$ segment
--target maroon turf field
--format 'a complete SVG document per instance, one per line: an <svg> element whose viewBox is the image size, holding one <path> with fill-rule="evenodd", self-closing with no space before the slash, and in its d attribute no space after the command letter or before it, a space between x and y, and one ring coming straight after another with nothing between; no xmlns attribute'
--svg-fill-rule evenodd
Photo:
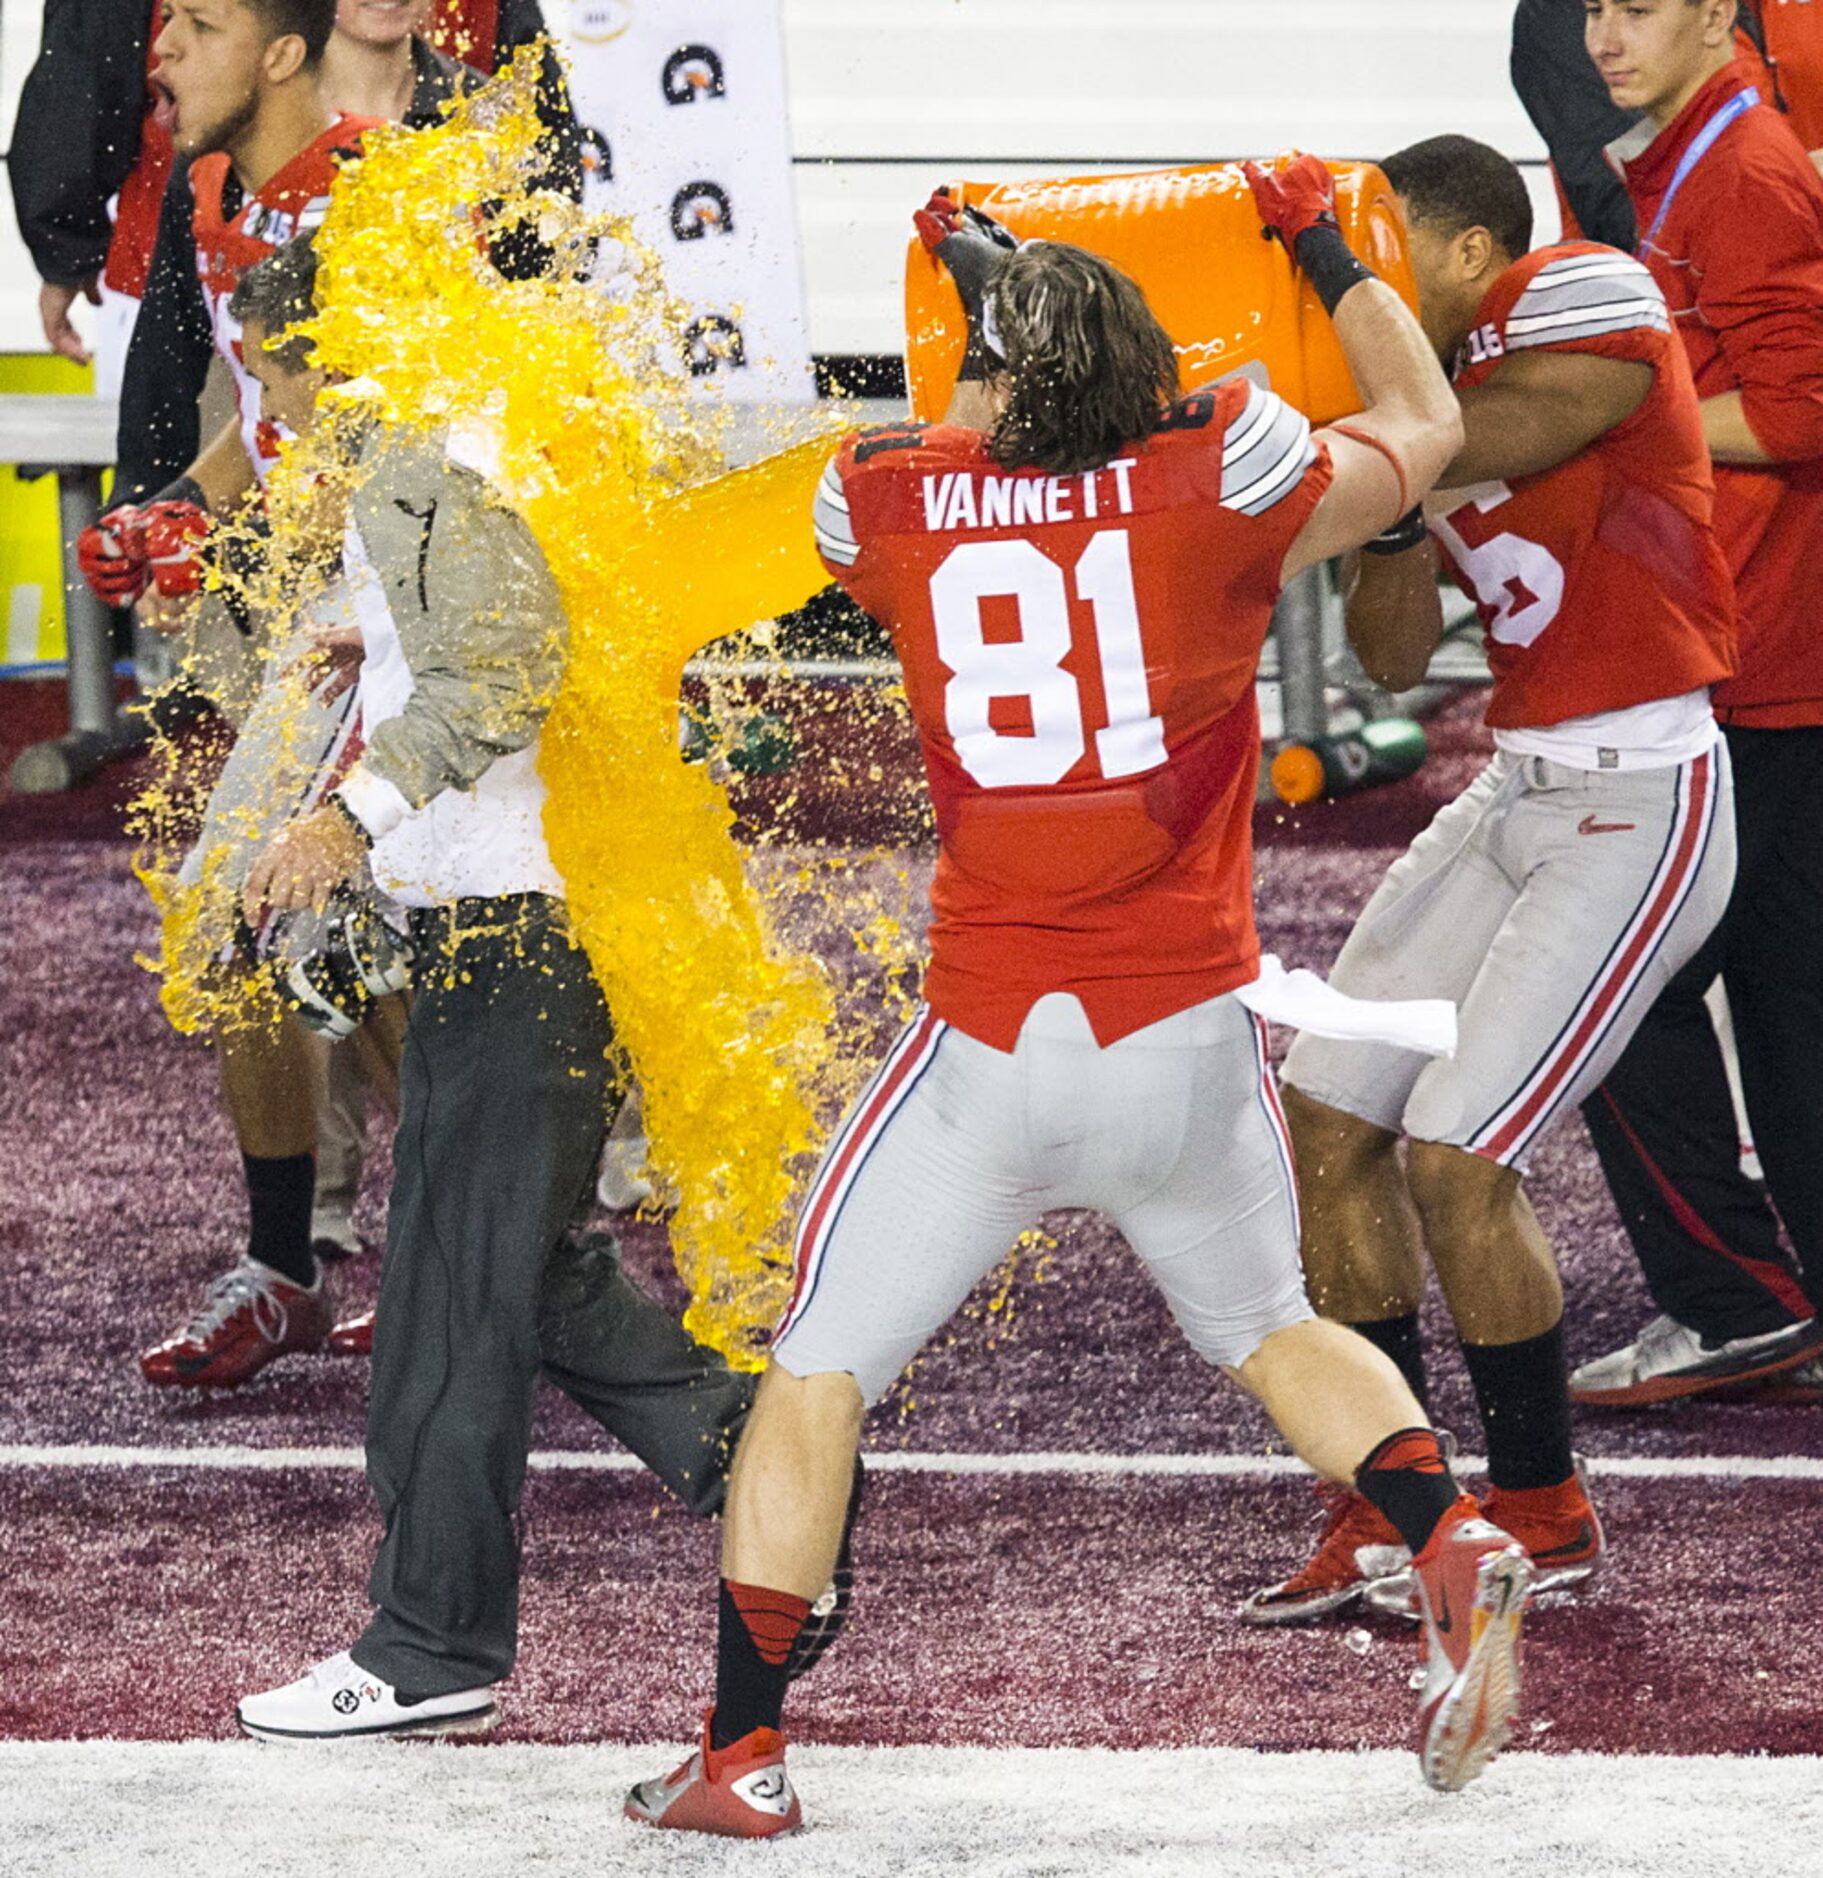
<svg viewBox="0 0 1823 1878"><path fill-rule="evenodd" d="M0 1630L0 1737L174 1739L227 1733L233 1698L345 1645L359 1625L372 1515L359 1474L340 1466L257 1472L92 1463L59 1448L351 1448L361 1439L363 1367L329 1358L292 1359L238 1394L197 1399L156 1394L139 1381L132 1355L188 1312L239 1232L236 1164L206 1055L163 1026L150 977L132 962L154 933L114 812L127 783L119 772L66 798L0 802L0 1298L0 1555L8 1620ZM890 1472L877 1475L862 1536L864 1607L849 1641L805 1690L799 1732L836 1743L1318 1747L1395 1746L1405 1740L1407 1637L1379 1626L1256 1636L1230 1620L1239 1596L1294 1561L1312 1498L1296 1479ZM1814 1608L1823 1555L1823 1408L1734 1404L1581 1419L1588 1454L1637 1465L1598 1484L1615 1558L1586 1599L1536 1614L1523 1745L1551 1751L1823 1753L1823 1655ZM1062 1220L1047 1282L1017 1287L1010 1335L996 1312L965 1316L875 1424L877 1448L966 1455L979 1468L1012 1454L1262 1455L1270 1445L1260 1418L1191 1358L1117 1239L1096 1223ZM509 1734L535 1741L677 1737L706 1692L713 1540L634 1474L538 1471L527 1488L524 1658L507 1694ZM1414 781L1351 803L1260 820L1261 922L1287 963L1325 966L1385 863L1472 771L1482 749L1467 699L1437 727L1438 758ZM1650 1312L1585 1142L1572 1122L1537 1157L1535 1195L1566 1266L1573 1360L1623 1341ZM57 715L50 687L0 685L0 760ZM1480 1442L1459 1367L1439 1340L1437 1412L1472 1451ZM590 1426L551 1400L536 1437L545 1450L595 1447ZM634 1223L622 1232L634 1270L668 1283L661 1228ZM371 1294L372 1260L345 1278L351 1304ZM384 1189L383 1148L370 1174L371 1226Z"/></svg>

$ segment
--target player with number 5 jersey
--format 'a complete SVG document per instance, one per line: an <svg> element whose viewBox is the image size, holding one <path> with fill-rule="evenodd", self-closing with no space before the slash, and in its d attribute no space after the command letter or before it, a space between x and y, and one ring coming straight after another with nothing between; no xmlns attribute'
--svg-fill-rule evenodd
<svg viewBox="0 0 1823 1878"><path fill-rule="evenodd" d="M1485 718L1503 749L1544 741L1505 734L1532 731L1629 756L1696 754L1715 741L1709 689L1733 670L1734 602L1726 559L1711 529L1713 474L1685 356L1651 276L1636 261L1593 243L1574 243L1535 251L1505 268L1488 292L1453 377L1459 395L1493 384L1508 358L1584 357L1636 364L1649 387L1636 409L1563 462L1533 471L1528 457L1515 455L1518 473L1432 497L1428 521L1448 574L1480 613L1493 684Z"/></svg>
<svg viewBox="0 0 1823 1878"><path fill-rule="evenodd" d="M724 1538L716 1698L695 1756L629 1796L630 1817L660 1827L765 1837L799 1823L780 1721L789 1651L836 1554L863 1415L1027 1226L1052 1207L1095 1207L1117 1222L1196 1351L1255 1395L1313 1469L1381 1510L1416 1556L1427 1621L1420 1760L1433 1786L1465 1785L1505 1741L1518 1697L1517 1631L1531 1573L1523 1552L1461 1493L1398 1369L1367 1342L1313 1316L1300 1279L1295 1178L1261 1024L1240 995L1260 971L1250 896L1250 815L1260 756L1253 684L1274 601L1287 577L1371 537L1413 507L1461 442L1455 402L1413 316L1346 248L1326 167L1309 158L1251 175L1263 215L1328 307L1368 407L1358 423L1318 433L1270 390L1242 381L1180 398L1175 353L1136 285L1103 259L1060 243L1011 241L939 192L916 220L971 312L971 345L946 423L874 429L843 444L815 500L817 537L831 573L892 632L924 750L941 840L926 1001L838 1133L808 1194L797 1237L795 1287L732 1474Z"/></svg>
<svg viewBox="0 0 1823 1878"><path fill-rule="evenodd" d="M1460 1005L1460 1046L1449 1062L1300 1036L1285 1063L1286 1100L1305 1188L1304 1263L1313 1303L1393 1356L1422 1401L1426 1380L1417 1327L1427 1252L1452 1310L1482 1417L1491 1482L1486 1515L1525 1543L1542 1584L1575 1584L1598 1568L1605 1540L1572 1451L1558 1272L1520 1181L1528 1156L1554 1120L1598 1085L1665 984L1711 933L1727 904L1736 864L1731 782L1709 694L1733 669L1733 590L1711 526L1712 481L1694 383L1659 290L1645 267L1615 250L1580 242L1530 253L1530 200L1516 167L1485 145L1446 136L1410 148L1383 165L1405 205L1426 333L1454 368L1467 442L1414 525L1370 545L1349 577L1348 632L1370 673L1394 691L1421 681L1442 629L1438 557L1481 615L1493 674L1494 761L1390 870L1346 942L1331 983L1358 997L1446 996ZM1299 1622L1356 1601L1416 1616L1417 1594L1395 1531L1360 1494L1336 1501L1312 1559L1243 1608L1255 1623Z"/></svg>

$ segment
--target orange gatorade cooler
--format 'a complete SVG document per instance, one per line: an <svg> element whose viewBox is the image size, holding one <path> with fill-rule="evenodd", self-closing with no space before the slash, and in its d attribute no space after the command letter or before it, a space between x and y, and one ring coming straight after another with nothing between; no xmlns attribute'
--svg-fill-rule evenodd
<svg viewBox="0 0 1823 1878"><path fill-rule="evenodd" d="M1246 368L1319 424L1359 411L1362 405L1323 307L1278 242L1266 240L1241 166L1229 163L1084 179L949 185L952 196L990 214L1018 237L1065 240L1102 255L1136 279L1177 347L1186 391ZM959 296L940 262L914 236L908 246L906 285L907 372L913 416L935 422L947 407L965 351L966 327ZM1416 299L1400 206L1381 171L1369 164L1333 164L1341 228L1357 254L1415 309Z"/></svg>

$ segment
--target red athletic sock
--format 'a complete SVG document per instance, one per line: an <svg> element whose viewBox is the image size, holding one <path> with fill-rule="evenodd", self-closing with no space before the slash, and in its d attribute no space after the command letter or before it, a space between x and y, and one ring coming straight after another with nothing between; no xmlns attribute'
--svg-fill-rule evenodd
<svg viewBox="0 0 1823 1878"><path fill-rule="evenodd" d="M1356 1471L1356 1489L1378 1508L1399 1533L1414 1555L1421 1552L1438 1525L1459 1499L1460 1490L1454 1482L1433 1429L1418 1427L1395 1432L1380 1442Z"/></svg>
<svg viewBox="0 0 1823 1878"><path fill-rule="evenodd" d="M786 1592L723 1579L720 1588L717 1691L711 1734L713 1747L724 1748L760 1727L779 1728L788 1681L787 1666L797 1637L810 1612L810 1601Z"/></svg>

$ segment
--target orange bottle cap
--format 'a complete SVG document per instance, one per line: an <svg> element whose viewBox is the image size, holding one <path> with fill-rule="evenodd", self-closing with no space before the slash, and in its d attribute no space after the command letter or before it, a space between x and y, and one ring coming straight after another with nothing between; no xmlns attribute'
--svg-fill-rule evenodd
<svg viewBox="0 0 1823 1878"><path fill-rule="evenodd" d="M1270 786L1279 800L1288 805L1299 806L1319 799L1324 791L1324 766L1318 753L1307 745L1291 744L1283 747L1273 757L1269 771Z"/></svg>

